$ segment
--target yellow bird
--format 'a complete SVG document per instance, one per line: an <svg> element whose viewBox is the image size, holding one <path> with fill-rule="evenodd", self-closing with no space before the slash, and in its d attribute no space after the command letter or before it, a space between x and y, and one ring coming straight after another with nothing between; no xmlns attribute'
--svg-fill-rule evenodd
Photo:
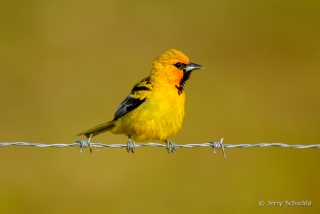
<svg viewBox="0 0 320 214"><path fill-rule="evenodd" d="M153 67L149 76L143 79L134 86L131 92L126 98L118 107L112 121L104 123L77 135L87 135L89 144L92 137L103 132L109 131L115 134L125 134L128 138L128 151L134 151L129 145L133 145L133 141L142 142L157 140L167 142L167 148L169 153L174 151L174 144L167 139L174 135L181 129L184 116L185 95L184 88L186 82L189 78L193 70L204 69L203 66L190 62L187 56L175 49L171 49L162 54L153 61Z"/></svg>

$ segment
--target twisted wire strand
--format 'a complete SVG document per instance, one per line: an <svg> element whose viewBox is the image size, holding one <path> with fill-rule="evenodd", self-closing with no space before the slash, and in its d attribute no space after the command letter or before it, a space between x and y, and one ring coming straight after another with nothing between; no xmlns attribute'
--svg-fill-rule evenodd
<svg viewBox="0 0 320 214"><path fill-rule="evenodd" d="M212 147L214 153L216 153L215 149L222 149L223 156L226 157L224 148L251 148L256 147L260 148L267 147L293 148L297 149L301 149L320 148L320 144L307 145L303 145L278 143L269 143L247 144L222 144L223 137L220 142L209 142L198 144L172 144L172 149L167 151L170 153L176 150L176 148L187 148L208 147ZM83 140L81 141L76 141L75 143L67 144L45 144L39 143L17 142L1 142L0 147L13 146L29 146L43 148L51 147L54 148L77 147L80 147L80 152L82 152L82 148L89 147L88 141ZM136 143L132 142L127 144L110 144L96 143L90 142L90 147L95 148L126 148L128 152L132 151L133 153L136 148L141 147L164 147L168 149L168 147L166 144L156 143Z"/></svg>

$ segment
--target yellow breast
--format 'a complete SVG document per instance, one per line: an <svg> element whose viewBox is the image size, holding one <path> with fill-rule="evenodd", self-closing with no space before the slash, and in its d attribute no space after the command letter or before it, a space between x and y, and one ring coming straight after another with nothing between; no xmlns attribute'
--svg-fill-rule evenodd
<svg viewBox="0 0 320 214"><path fill-rule="evenodd" d="M116 127L110 132L117 134L124 134L128 136L133 140L139 142L150 142L156 140L160 140L162 141L177 133L181 129L184 116L185 93L178 94L177 90L173 85L165 84L160 87L155 87L151 94L147 99L145 103L142 104L133 111L128 113L121 118L118 119Z"/></svg>

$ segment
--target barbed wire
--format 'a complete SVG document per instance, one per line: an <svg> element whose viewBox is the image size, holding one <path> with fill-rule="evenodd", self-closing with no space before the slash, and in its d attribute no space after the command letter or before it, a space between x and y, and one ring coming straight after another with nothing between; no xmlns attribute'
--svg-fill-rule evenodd
<svg viewBox="0 0 320 214"><path fill-rule="evenodd" d="M165 147L169 153L173 153L177 148L187 148L208 147L212 147L214 153L216 153L216 149L222 149L223 155L226 159L225 148L248 148L259 147L257 148L271 147L290 148L301 149L320 148L320 144L306 145L299 145L293 144L293 145L281 143L269 143L247 144L223 144L223 138L218 142L209 142L198 144L175 144L171 141L169 144L153 143L142 143L128 142L128 144L112 144L94 143L83 140L74 142L76 143L66 144L46 144L38 143L16 142L4 142L0 143L0 147L13 146L27 146L43 148L51 147L54 148L77 147L80 147L80 151L82 154L82 149L85 148L90 147L90 152L92 148L126 148L128 152L134 153L135 149L139 147Z"/></svg>

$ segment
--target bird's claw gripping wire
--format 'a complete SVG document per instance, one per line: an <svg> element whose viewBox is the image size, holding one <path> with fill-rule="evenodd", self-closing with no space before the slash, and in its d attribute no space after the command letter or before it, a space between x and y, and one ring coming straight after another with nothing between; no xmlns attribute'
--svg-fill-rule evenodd
<svg viewBox="0 0 320 214"><path fill-rule="evenodd" d="M127 147L126 148L128 153L130 153L130 150L133 154L134 153L136 146L135 142L133 141L129 138L127 143Z"/></svg>
<svg viewBox="0 0 320 214"><path fill-rule="evenodd" d="M216 153L216 149L215 151L216 147L218 150L218 148L222 148L222 150L224 158L226 158L226 156L223 143L223 138L221 138L220 142L212 142L212 148L214 153Z"/></svg>
<svg viewBox="0 0 320 214"><path fill-rule="evenodd" d="M89 147L90 149L90 153L92 153L92 148L90 142L92 135L93 134L91 134L86 142L86 140L81 140L76 142L80 145L80 151L82 154L82 148L84 148Z"/></svg>
<svg viewBox="0 0 320 214"><path fill-rule="evenodd" d="M176 147L175 143L171 142L173 141L168 140L164 141L166 142L166 147L167 151L169 154L174 152L175 151L177 147Z"/></svg>

